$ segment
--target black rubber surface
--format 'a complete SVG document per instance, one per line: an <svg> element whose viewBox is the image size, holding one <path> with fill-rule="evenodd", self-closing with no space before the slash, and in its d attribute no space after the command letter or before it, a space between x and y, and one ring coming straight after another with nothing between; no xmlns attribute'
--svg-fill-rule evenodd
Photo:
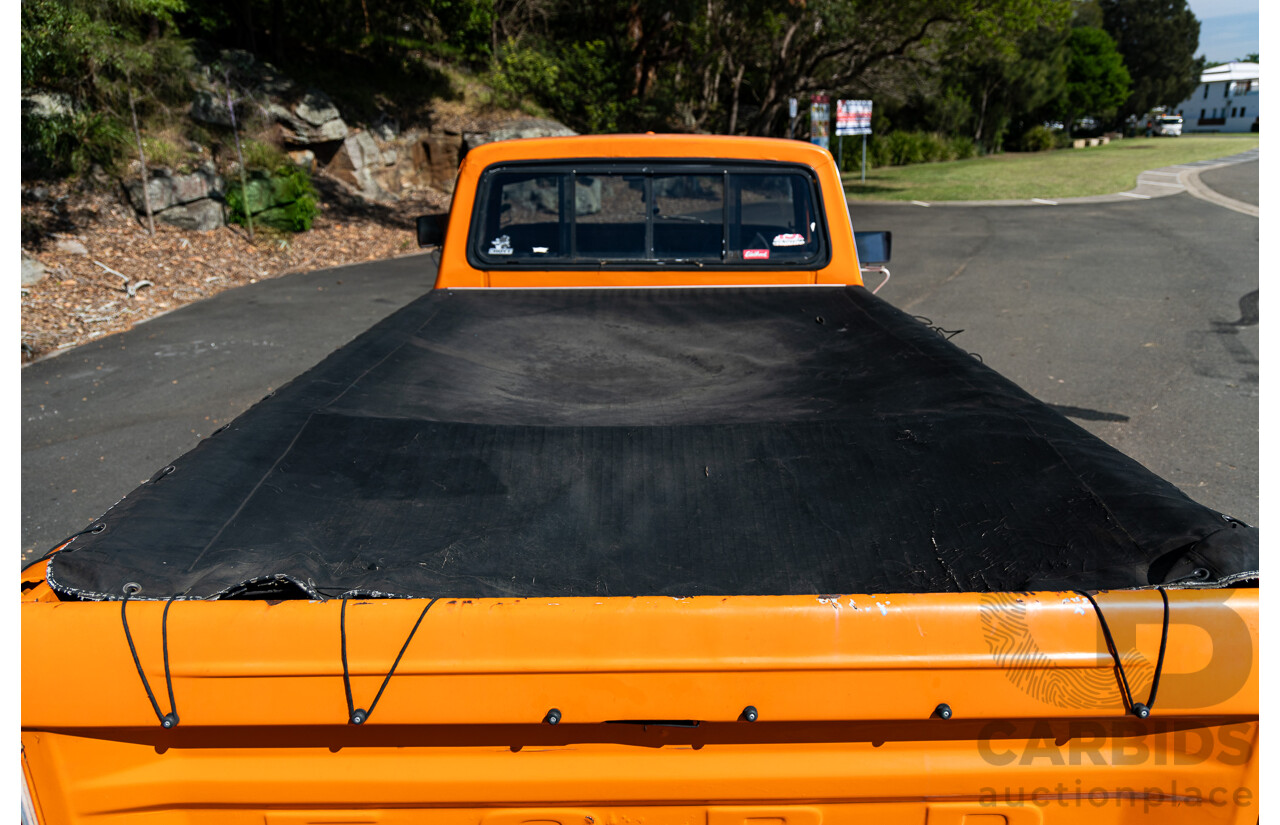
<svg viewBox="0 0 1280 825"><path fill-rule="evenodd" d="M1257 533L1209 510L1042 404L914 319L858 288L485 291L433 292L409 305L256 406L128 496L50 562L49 581L63 595L119 599L126 581L142 585L135 598L374 595L454 597L850 593L1122 588L1174 582L1210 584L1254 577L1258 566Z"/></svg>

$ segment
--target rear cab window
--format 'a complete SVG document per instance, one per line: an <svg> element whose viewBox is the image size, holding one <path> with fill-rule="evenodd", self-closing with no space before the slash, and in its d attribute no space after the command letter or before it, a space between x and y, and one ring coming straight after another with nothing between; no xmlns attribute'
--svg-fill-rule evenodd
<svg viewBox="0 0 1280 825"><path fill-rule="evenodd" d="M480 180L467 250L468 261L478 269L595 269L606 266L629 269L680 268L819 269L830 261L830 245L814 172L804 165L779 163L601 162L572 162L499 164L484 171Z"/></svg>

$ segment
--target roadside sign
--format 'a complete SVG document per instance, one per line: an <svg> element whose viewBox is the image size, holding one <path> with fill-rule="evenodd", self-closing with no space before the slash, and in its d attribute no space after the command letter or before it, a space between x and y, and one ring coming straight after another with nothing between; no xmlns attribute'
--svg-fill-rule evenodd
<svg viewBox="0 0 1280 825"><path fill-rule="evenodd" d="M838 100L837 105L837 114L836 135L864 135L872 133L871 126L872 100Z"/></svg>
<svg viewBox="0 0 1280 825"><path fill-rule="evenodd" d="M829 148L829 133L830 115L829 98L825 95L812 95L811 100L810 112L811 120L811 142L825 148Z"/></svg>
<svg viewBox="0 0 1280 825"><path fill-rule="evenodd" d="M797 98L791 97L789 100L789 117L794 118L798 115L798 103Z"/></svg>
<svg viewBox="0 0 1280 825"><path fill-rule="evenodd" d="M871 124L872 100L837 100L837 111L836 134L840 152L838 167L843 168L842 150L844 142L839 139L846 135L862 135L862 180L865 181L866 165L866 137L872 133Z"/></svg>

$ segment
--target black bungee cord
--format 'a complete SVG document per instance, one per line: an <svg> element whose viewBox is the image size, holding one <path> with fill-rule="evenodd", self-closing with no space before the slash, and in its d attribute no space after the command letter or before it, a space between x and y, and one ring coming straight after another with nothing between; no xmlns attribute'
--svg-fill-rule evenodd
<svg viewBox="0 0 1280 825"><path fill-rule="evenodd" d="M346 608L349 596L343 595L340 615L341 653L344 685L348 714L349 724L361 725L369 718L381 697L422 621L431 607L438 601L440 597L433 597L423 609L403 645L367 710L356 708L353 699L349 670L347 651L347 639L345 623Z"/></svg>
<svg viewBox="0 0 1280 825"><path fill-rule="evenodd" d="M1102 610L1096 600L1087 591L1074 591L1085 597L1093 607L1099 620L1104 637L1120 678L1121 696L1127 713L1131 713L1142 720L1148 718L1156 700L1160 680L1166 651L1169 627L1170 607L1165 588L1157 588L1163 603L1163 621L1160 648L1153 675L1149 697L1146 703L1134 702L1132 693L1121 658Z"/></svg>
<svg viewBox="0 0 1280 825"><path fill-rule="evenodd" d="M167 714L162 713L142 667L127 621L127 606L130 596L140 591L140 586L131 582L124 585L124 597L122 601L121 619L125 635L139 676L147 696L163 729L172 729L178 725L179 717L177 713L170 667L167 636L167 619L170 608L178 596L172 596L167 600L162 616L162 645L165 679L171 711Z"/></svg>

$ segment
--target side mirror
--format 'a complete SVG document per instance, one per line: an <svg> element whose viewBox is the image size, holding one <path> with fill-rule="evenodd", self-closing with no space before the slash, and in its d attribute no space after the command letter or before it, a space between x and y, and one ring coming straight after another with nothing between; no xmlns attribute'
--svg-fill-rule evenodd
<svg viewBox="0 0 1280 825"><path fill-rule="evenodd" d="M438 245L442 243L445 237L448 215L444 214L417 216L416 223L417 238L419 247L424 247Z"/></svg>
<svg viewBox="0 0 1280 825"><path fill-rule="evenodd" d="M861 266L885 264L890 261L892 235L890 231L873 231L855 232L855 242L858 259Z"/></svg>

